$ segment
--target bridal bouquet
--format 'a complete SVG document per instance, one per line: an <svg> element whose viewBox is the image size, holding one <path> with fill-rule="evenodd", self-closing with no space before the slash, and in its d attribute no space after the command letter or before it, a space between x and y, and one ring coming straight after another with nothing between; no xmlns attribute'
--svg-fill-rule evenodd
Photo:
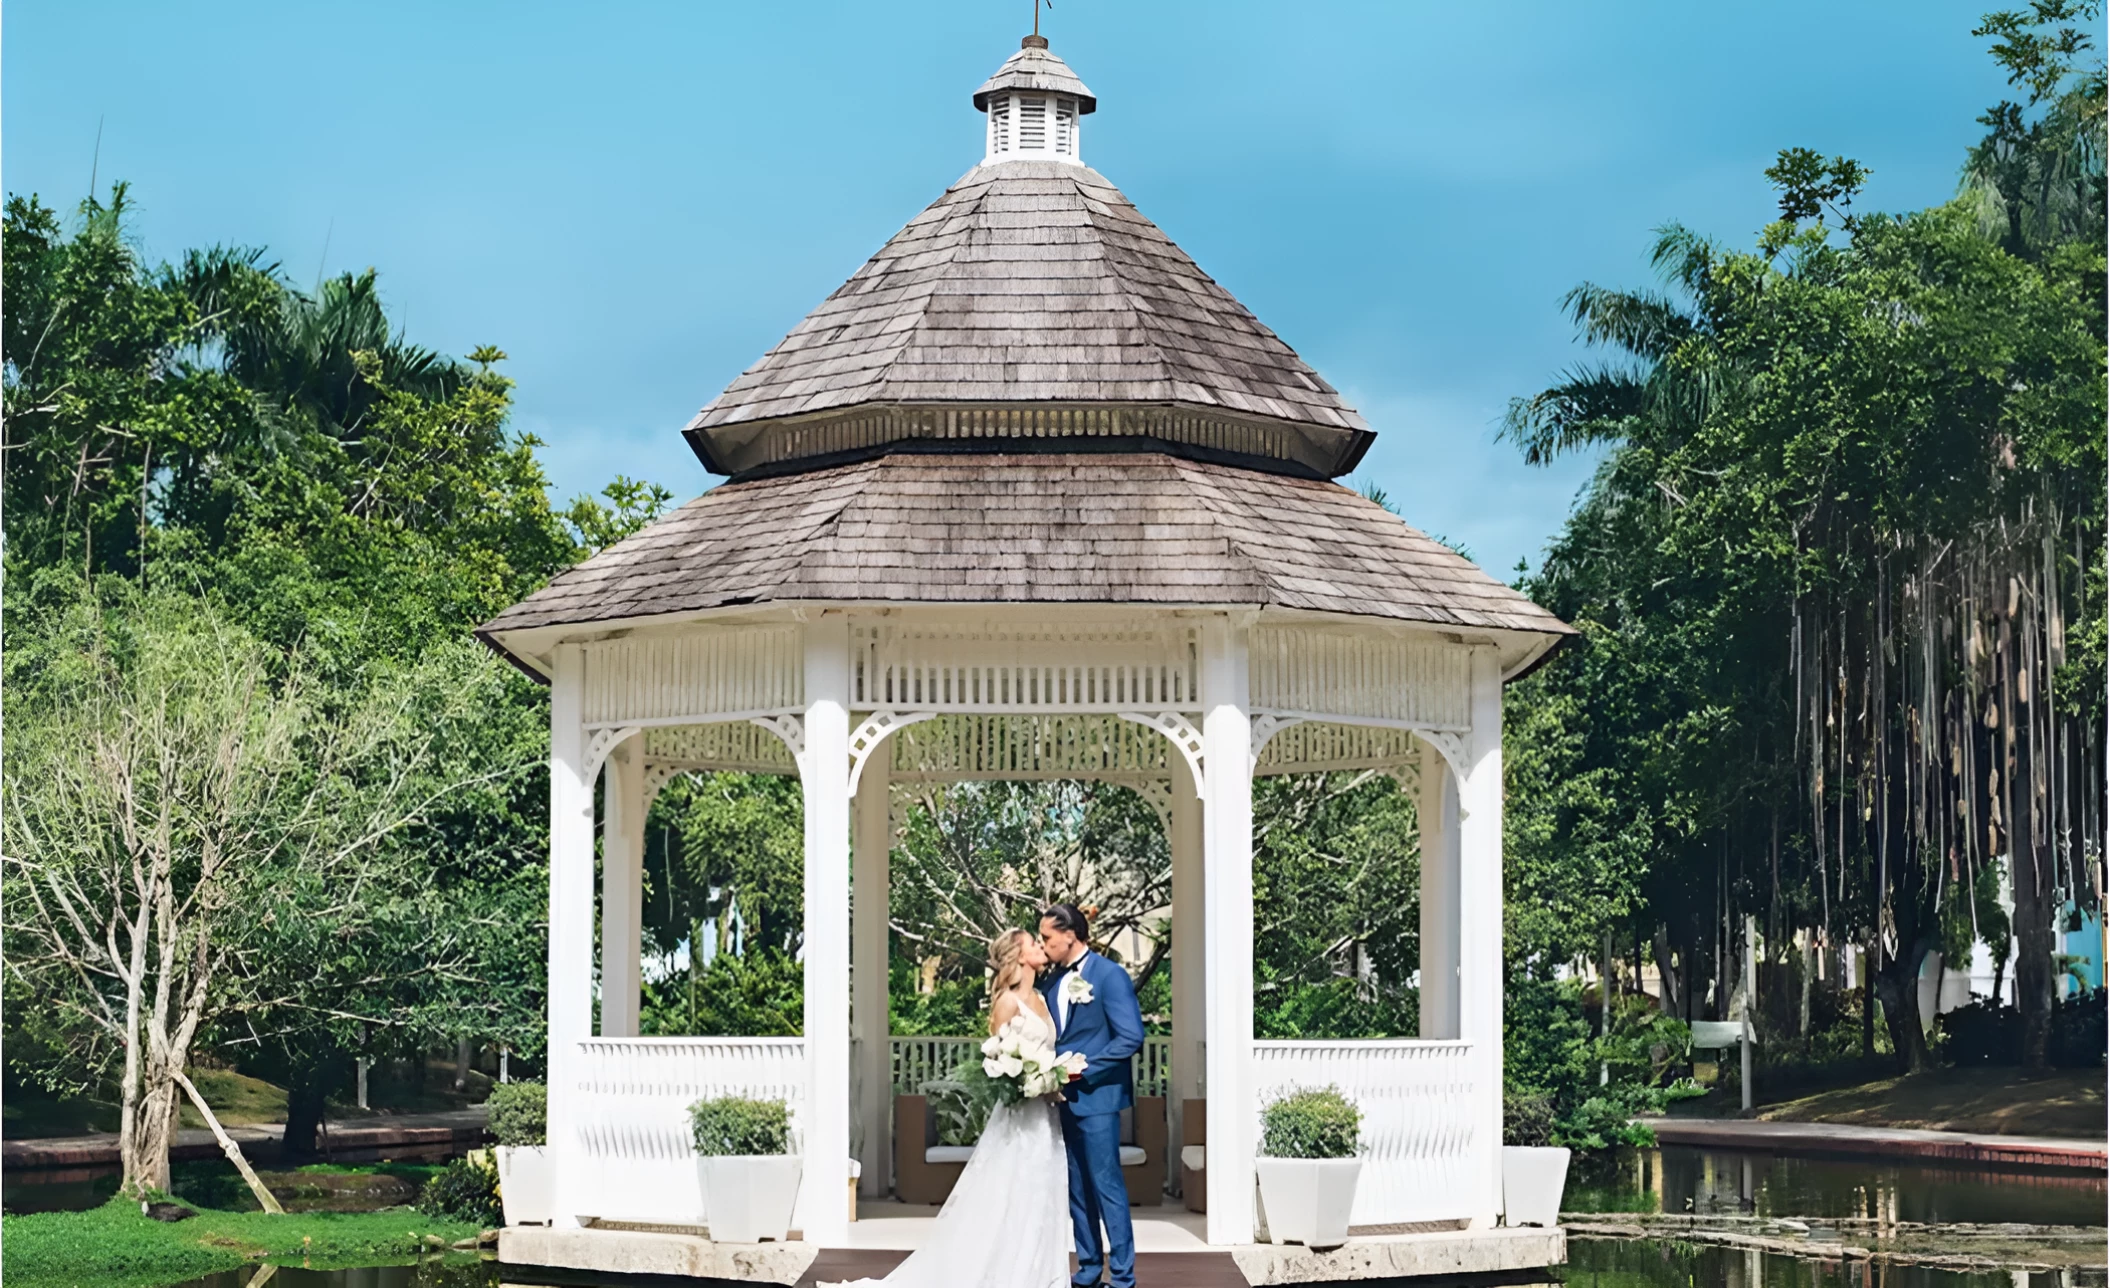
<svg viewBox="0 0 2110 1288"><path fill-rule="evenodd" d="M1078 1053L1058 1054L1036 1026L1025 1023L1022 1016L1013 1018L982 1044L981 1070L998 1102L1007 1103L1054 1093L1085 1070L1086 1059Z"/></svg>

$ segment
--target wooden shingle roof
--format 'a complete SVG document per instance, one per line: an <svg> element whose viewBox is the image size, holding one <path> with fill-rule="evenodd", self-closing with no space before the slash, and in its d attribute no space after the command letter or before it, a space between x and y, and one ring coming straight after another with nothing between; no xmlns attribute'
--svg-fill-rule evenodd
<svg viewBox="0 0 2110 1288"><path fill-rule="evenodd" d="M1010 56L991 77L974 92L973 101L977 108L986 111L991 95L1017 91L1051 93L1077 98L1080 114L1088 114L1096 110L1096 98L1064 61L1050 51L1044 38L1028 36L1018 52Z"/></svg>
<svg viewBox="0 0 2110 1288"><path fill-rule="evenodd" d="M1570 628L1481 569L1357 493L1337 484L1155 453L952 454L901 452L842 466L719 486L653 525L555 577L548 586L480 628L485 639L542 626L589 624L776 601L1057 604L1240 605L1320 611L1435 625L1571 634Z"/></svg>
<svg viewBox="0 0 2110 1288"><path fill-rule="evenodd" d="M1340 472L1350 468L1370 437L1367 425L1338 392L1166 237L1102 176L1084 165L1013 160L974 168L899 232L844 284L694 418L688 431L708 462L731 458L772 423L863 406L1160 406L1265 424L1302 426L1355 446L1335 452Z"/></svg>

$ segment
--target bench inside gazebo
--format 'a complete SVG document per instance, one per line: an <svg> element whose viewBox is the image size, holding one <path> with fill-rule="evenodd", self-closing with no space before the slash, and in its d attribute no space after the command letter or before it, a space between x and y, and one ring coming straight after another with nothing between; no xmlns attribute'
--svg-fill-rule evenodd
<svg viewBox="0 0 2110 1288"><path fill-rule="evenodd" d="M1260 1106L1288 1086L1338 1084L1366 1113L1351 1231L1367 1244L1420 1250L1364 1257L1364 1274L1513 1269L1561 1260L1560 1232L1501 1228L1502 685L1538 663L1569 629L1438 542L1340 484L1374 436L1335 391L1079 159L1081 121L1097 100L1035 37L974 95L987 117L985 157L689 425L690 446L729 481L574 569L482 628L482 637L551 687L549 1147L557 1162L557 1223L546 1231L508 1230L503 1259L587 1269L724 1273L699 1202L684 1108L710 1094L778 1096L791 1103L805 1168L798 1216L805 1252L778 1248L772 1269L815 1250L910 1242L929 1202L961 1160L923 1134L911 1096L964 1053L945 1041L887 1033L888 861L904 787L935 779L1101 779L1134 787L1161 815L1172 852L1172 1031L1139 1054L1131 1172L1174 1244L1267 1257L1318 1256L1258 1247L1254 1160ZM1252 783L1257 775L1380 770L1417 795L1421 832L1421 1037L1387 1042L1253 1039ZM643 825L657 791L676 775L720 770L797 775L804 807L803 1037L638 1036ZM853 1224L845 1192L854 1172L872 1220Z"/></svg>

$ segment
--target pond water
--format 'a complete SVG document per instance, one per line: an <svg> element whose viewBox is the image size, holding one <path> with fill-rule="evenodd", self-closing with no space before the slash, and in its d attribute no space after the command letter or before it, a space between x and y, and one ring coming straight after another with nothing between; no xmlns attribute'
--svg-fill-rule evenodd
<svg viewBox="0 0 2110 1288"><path fill-rule="evenodd" d="M2096 1288L2106 1282L2100 1272L2014 1272L1962 1273L1922 1268L1831 1263L1738 1250L1682 1245L1672 1242L1575 1240L1570 1244L1570 1263L1541 1282L1547 1288L1821 1288ZM273 1288L501 1288L504 1284L529 1283L513 1271L502 1278L496 1263L430 1262L420 1265L329 1271L280 1269L266 1282ZM254 1268L189 1281L175 1288L259 1288ZM565 1284L580 1285L591 1282L583 1277L566 1277Z"/></svg>
<svg viewBox="0 0 2110 1288"><path fill-rule="evenodd" d="M1865 1217L1892 1221L2104 1226L2110 1194L2104 1175L2055 1171L2009 1171L1843 1159L1810 1159L1687 1147L1671 1146L1623 1154L1571 1173L1563 1206L1573 1212L1741 1213L1802 1218Z"/></svg>
<svg viewBox="0 0 2110 1288"><path fill-rule="evenodd" d="M2102 1272L2064 1271L1967 1273L1919 1267L1830 1262L1720 1247L1699 1247L1668 1240L1575 1240L1569 1244L1569 1262L1557 1280L1573 1288L2097 1288L2106 1282Z"/></svg>
<svg viewBox="0 0 2110 1288"><path fill-rule="evenodd" d="M1831 1219L1864 1218L1906 1222L2104 1226L2110 1194L2102 1175L1893 1164L1855 1160L1818 1160L1681 1147L1630 1152L1571 1174L1564 1208L1577 1213L1650 1213ZM2110 1288L2110 1276L2101 1271L1963 1273L1918 1267L1841 1263L1693 1244L1677 1238L1575 1239L1570 1241L1570 1262L1543 1282L1592 1288ZM500 1288L496 1264L455 1257L412 1265L333 1271L280 1269L264 1282L276 1288ZM35 1177L8 1175L5 1204L11 1213L91 1207L114 1193L115 1176ZM196 1201L227 1207L247 1199L225 1164L190 1164L180 1169L176 1186ZM180 1288L251 1288L258 1272L249 1269L195 1280ZM509 1271L506 1284L532 1282Z"/></svg>
<svg viewBox="0 0 2110 1288"><path fill-rule="evenodd" d="M326 1271L282 1267L260 1282L257 1268L226 1272L188 1281L172 1288L281 1288L498 1288L501 1282L496 1263L451 1259L427 1261L416 1265L360 1268Z"/></svg>
<svg viewBox="0 0 2110 1288"><path fill-rule="evenodd" d="M325 1164L293 1169L261 1168L258 1173L289 1211L372 1211L413 1202L420 1185L438 1166L429 1162L334 1167ZM115 1164L71 1169L8 1170L0 1179L0 1209L11 1214L84 1210L102 1205L115 1195L122 1174ZM171 1166L171 1192L194 1205L223 1210L256 1210L258 1204L233 1166L222 1159L177 1162Z"/></svg>

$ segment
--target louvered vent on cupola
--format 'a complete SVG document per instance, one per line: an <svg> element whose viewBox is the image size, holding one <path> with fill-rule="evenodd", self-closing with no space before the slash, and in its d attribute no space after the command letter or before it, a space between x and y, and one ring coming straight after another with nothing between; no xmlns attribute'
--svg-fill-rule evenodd
<svg viewBox="0 0 2110 1288"><path fill-rule="evenodd" d="M989 107L989 134L988 151L991 159L1008 152L1011 146L1010 131L1010 99L1005 97L992 100Z"/></svg>
<svg viewBox="0 0 2110 1288"><path fill-rule="evenodd" d="M1021 97L1016 100L1019 111L1018 136L1019 152L1024 153L1039 153L1047 151L1047 100L1037 97Z"/></svg>
<svg viewBox="0 0 2110 1288"><path fill-rule="evenodd" d="M984 164L1013 160L1078 160L1080 136L1078 103L1074 98L1038 95L993 95L988 102L987 153Z"/></svg>

